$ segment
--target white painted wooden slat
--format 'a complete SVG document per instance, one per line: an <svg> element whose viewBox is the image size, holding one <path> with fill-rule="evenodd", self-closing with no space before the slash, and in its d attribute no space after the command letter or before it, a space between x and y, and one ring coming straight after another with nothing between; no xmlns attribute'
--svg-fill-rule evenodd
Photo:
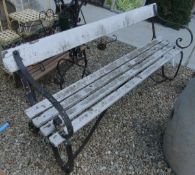
<svg viewBox="0 0 195 175"><path fill-rule="evenodd" d="M53 120L50 121L46 123L48 124L46 124L41 127L40 128L40 133L44 136L46 137L53 133L55 130L55 126L53 122Z"/></svg>
<svg viewBox="0 0 195 175"><path fill-rule="evenodd" d="M98 115L114 104L117 101L138 85L153 73L156 71L166 63L172 58L179 54L181 52L178 50L173 50L175 51L170 52L167 54L157 62L145 70L127 83L125 85L118 89L113 93L109 96L108 96L103 100L99 103L95 105L80 116L73 121L72 123L74 130L74 132L76 132L92 120Z"/></svg>
<svg viewBox="0 0 195 175"><path fill-rule="evenodd" d="M158 39L153 41L142 48L135 50L128 54L102 68L90 75L80 80L66 88L60 91L54 95L54 99L55 98L60 102L71 95L75 93L81 89L92 83L103 76L104 76L115 69L128 61L135 58L135 57L140 55L149 50L158 44L162 45L161 44L161 39ZM53 106L51 104L47 99L45 99L33 106L25 110L25 114L29 117L30 120L44 111ZM162 41L163 45L164 44L168 43L166 41Z"/></svg>
<svg viewBox="0 0 195 175"><path fill-rule="evenodd" d="M11 73L15 72L19 69L15 62L12 54L14 50L18 50L20 54L23 59L24 66L29 66L45 60L52 57L62 53L76 47L91 41L98 38L109 34L129 26L147 19L155 16L156 10L153 10L157 8L156 4L152 4L150 5L144 6L124 13L115 15L95 22L91 23L78 27L62 32L40 39L29 43L23 44L14 48L2 52L3 63L6 70Z"/></svg>
<svg viewBox="0 0 195 175"><path fill-rule="evenodd" d="M49 138L51 143L56 147L57 147L66 140L58 133L53 134L50 138Z"/></svg>
<svg viewBox="0 0 195 175"><path fill-rule="evenodd" d="M41 127L40 126L40 131L41 135L45 136L46 137L50 135L55 132L55 126L53 122L53 120L50 121L46 124Z"/></svg>
<svg viewBox="0 0 195 175"><path fill-rule="evenodd" d="M104 77L91 84L85 88L71 96L61 103L61 104L66 110L70 107L74 105L78 102L85 98L91 93L93 93L93 91L103 86L104 85L114 78L114 77L123 73L131 68L130 66L133 66L139 59L137 60L136 58L136 61L132 60L124 65L120 67L112 72L108 74ZM39 116L33 119L33 123L38 127L49 120L50 120L55 117L58 113L58 112L55 108L51 108ZM163 46L159 47L161 48L155 47L149 51L150 52L143 56L143 54L140 58L142 59L142 61L153 54L154 53L159 49L163 48ZM139 64L139 66L138 65L140 71L141 69Z"/></svg>
<svg viewBox="0 0 195 175"><path fill-rule="evenodd" d="M105 95L116 88L122 84L137 73L139 72L151 64L152 64L155 59L159 58L162 54L167 52L168 51L174 46L170 45L166 46L168 47L154 47L154 49L152 49L145 55L144 56L146 60L144 60L143 56L141 57L144 61L136 65L135 66L136 61L132 60L126 64L120 67L101 79L97 80L94 84L90 84L89 86L75 94L61 103L62 107L63 106L67 111L67 113L72 120L73 116L69 115L69 109L68 111L69 106L74 105L80 101L85 99L86 101L90 97L86 97L93 93L93 97L89 100L91 104L94 101L100 100L97 98L100 98L98 89L102 87L102 86L106 86L104 88L100 90L102 92L100 96ZM54 108L51 108L48 110L38 117L37 117L32 120L35 126L39 127L44 124L48 121L52 119L56 116L58 115L58 111ZM74 109L78 108L77 109L77 113L79 108L80 111L86 110L85 109L83 104L79 106L77 104ZM113 83L108 84L110 79ZM109 77L115 78L114 80ZM95 89L98 92L94 92ZM151 57L148 59L146 58Z"/></svg>
<svg viewBox="0 0 195 175"><path fill-rule="evenodd" d="M159 51L159 52L149 59L142 63L143 67L142 68L141 64L136 66L129 71L127 72L123 75L119 77L115 80L108 84L104 87L82 101L71 108L72 109L67 110L67 113L71 120L72 119L76 116L87 109L88 108L96 103L106 96L118 87L120 87L120 85L125 83L131 77L132 77L142 70L142 71L149 66L149 65L154 64L155 61L159 60L162 55L163 51ZM44 136L47 136L53 132L54 132L54 127L47 126L51 124L47 123L49 124L44 125L40 128L41 132ZM167 49L166 49L167 51L169 50ZM39 122L41 121L36 121ZM139 66L139 70L138 68Z"/></svg>
<svg viewBox="0 0 195 175"><path fill-rule="evenodd" d="M117 101L132 90L134 88L142 82L153 73L161 67L166 63L175 57L180 53L180 51L175 49L176 50L171 51L166 54L154 64L149 67L145 70L136 76L131 80L124 85L108 96L95 105L85 112L80 116L74 120L73 119L72 125L73 123L74 132L76 132L84 126L94 119L100 114L115 103ZM55 146L58 147L64 140L58 133L54 133L51 137L49 137L50 142ZM66 127L65 130L66 132Z"/></svg>

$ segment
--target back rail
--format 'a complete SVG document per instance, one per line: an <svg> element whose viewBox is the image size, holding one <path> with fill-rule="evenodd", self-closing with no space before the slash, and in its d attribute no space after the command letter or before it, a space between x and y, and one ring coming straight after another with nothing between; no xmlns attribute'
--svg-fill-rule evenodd
<svg viewBox="0 0 195 175"><path fill-rule="evenodd" d="M6 70L11 73L15 72L19 69L14 59L13 55L13 51L18 50L22 59L23 57L23 62L26 67L40 62L52 57L58 55L78 46L84 44L101 37L112 33L124 28L152 17L156 16L156 12L157 4L153 4L142 7L120 14L116 15L94 22L59 33L31 42L24 44L19 46L2 52L3 63Z"/></svg>

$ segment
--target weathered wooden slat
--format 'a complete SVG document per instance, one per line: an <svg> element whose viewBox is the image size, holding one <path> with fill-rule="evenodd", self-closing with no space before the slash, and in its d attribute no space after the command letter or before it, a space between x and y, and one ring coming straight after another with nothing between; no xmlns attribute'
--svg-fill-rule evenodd
<svg viewBox="0 0 195 175"><path fill-rule="evenodd" d="M44 61L34 65L28 67L28 71L30 71L30 73L34 73L38 70L37 65L41 64L42 63L45 67L46 65L51 63L57 59L68 58L69 56L69 54L70 53L66 52L62 55L61 55L53 57L53 59L49 59L45 60Z"/></svg>
<svg viewBox="0 0 195 175"><path fill-rule="evenodd" d="M138 56L149 50L156 45L161 43L161 39L158 39L151 42L151 43L140 49L135 50L125 56L122 57L104 67L100 69L94 73L80 80L66 88L60 91L54 95L54 99L55 98L60 102L67 98L71 95L77 92L81 89L92 83L103 76L104 76L115 69L123 64L124 64L131 59L133 59ZM52 107L51 103L46 99L25 110L26 115L31 119L38 115L49 108Z"/></svg>
<svg viewBox="0 0 195 175"><path fill-rule="evenodd" d="M2 53L3 63L6 70L11 73L15 72L19 69L15 62L12 54L14 50L18 50L20 54L23 59L23 62L26 67L40 62L59 54L86 43L124 28L152 17L156 16L156 8L157 8L156 4L152 4L143 7L137 8L133 10L120 14L109 17L95 22L91 23L75 28L59 33L43 38L36 41L20 45L20 46L7 50Z"/></svg>
<svg viewBox="0 0 195 175"><path fill-rule="evenodd" d="M50 121L46 124L40 127L40 133L44 136L46 137L50 135L55 132L55 126L53 122L53 120Z"/></svg>
<svg viewBox="0 0 195 175"><path fill-rule="evenodd" d="M173 51L167 53L162 57L154 64L152 65L136 76L124 85L105 98L95 105L81 115L72 122L74 130L74 132L76 132L84 126L94 119L105 110L109 108L111 106L117 101L132 90L134 88L142 82L149 76L161 67L166 63L172 59L180 53L180 51L178 50L171 50ZM49 137L50 142L55 146L57 147L65 140L58 134L60 133L56 133ZM66 127L65 130L66 132Z"/></svg>
<svg viewBox="0 0 195 175"><path fill-rule="evenodd" d="M30 70L28 70L32 77L36 80L37 80L41 78L56 68L57 65L59 60L62 59L62 57L57 57L59 58L56 58L44 61L45 62L41 63L43 65L37 64L33 66L32 65ZM69 59L69 54L67 53L65 54L64 54L63 58L66 58L64 59ZM42 65L44 69L44 70L43 72L40 68Z"/></svg>
<svg viewBox="0 0 195 175"><path fill-rule="evenodd" d="M157 59L160 56L165 52L166 52L173 47L171 46L164 47L162 46L160 47L155 47L148 52L135 60L132 60L126 64L120 67L101 79L98 80L92 84L88 86L64 101L61 104L67 111L67 114L69 114L69 110L66 109L70 108L72 106L76 105L75 110L77 107L77 111L78 113L78 108L79 106L75 104L82 100L88 100L89 96L93 93L93 97L89 100L91 102L99 100L99 88L102 93L103 96L110 91L113 91L115 87L116 88L122 84L137 73L153 63L153 60ZM35 126L39 127L56 116L58 112L55 108L51 108L38 117L37 117L32 120ZM80 109L81 111L86 109L81 104ZM71 119L74 117L69 115ZM111 81L113 81L109 84L107 84ZM153 55L154 53L154 56L150 56ZM139 62L142 61L144 62Z"/></svg>
<svg viewBox="0 0 195 175"><path fill-rule="evenodd" d="M70 107L74 105L88 96L95 91L96 91L103 86L108 83L114 78L122 74L129 69L145 59L149 56L150 56L154 53L159 49L163 48L163 46L159 47L154 47L154 49L151 49L150 52L143 56L137 57L136 61L134 60L132 60L124 65L116 69L112 72L111 72L102 78L91 84L80 91L79 91L71 96L61 103L61 104L66 110ZM41 115L40 116L33 119L33 123L37 126L35 127L40 127L38 123L42 124L56 116L58 113L58 112L55 108L51 108L49 109ZM140 68L140 65L136 66ZM41 121L43 122L40 122Z"/></svg>
<svg viewBox="0 0 195 175"><path fill-rule="evenodd" d="M57 147L65 141L65 139L57 132L50 137L49 138L50 142L56 147Z"/></svg>
<svg viewBox="0 0 195 175"><path fill-rule="evenodd" d="M56 56L51 59L51 58L46 60L40 63L43 65L39 65L41 64L39 63L35 65L31 65L33 66L28 67L28 70L32 77L36 80L40 79L41 78L56 68L59 61L59 60L64 59L70 59L69 52L66 52L62 54ZM82 50L86 49L86 46L82 46L81 49ZM43 71L39 68L42 66L44 67L44 71Z"/></svg>
<svg viewBox="0 0 195 175"><path fill-rule="evenodd" d="M129 71L122 75L123 76L118 77L113 81L108 84L102 88L86 98L82 101L77 104L68 110L67 111L68 116L72 119L74 118L82 112L99 101L103 98L108 95L114 90L115 90L131 78L141 71L142 71L152 64L154 64L154 62L159 60L162 55L163 55L164 51L169 52L167 51L172 50L172 47L159 51L158 53L154 54L154 56L149 58L139 65L136 66ZM41 133L45 136L47 136L53 132L54 132L54 128L55 129L52 122L42 126L40 129ZM38 123L34 123L35 125ZM49 113L46 114L49 115ZM36 121L39 122L41 121Z"/></svg>

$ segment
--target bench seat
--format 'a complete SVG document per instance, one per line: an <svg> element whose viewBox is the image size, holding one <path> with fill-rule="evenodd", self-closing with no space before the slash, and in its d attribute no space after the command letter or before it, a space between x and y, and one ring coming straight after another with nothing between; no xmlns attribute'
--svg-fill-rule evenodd
<svg viewBox="0 0 195 175"><path fill-rule="evenodd" d="M84 126L94 119L113 104L129 92L135 87L160 68L166 63L172 59L173 59L180 53L180 49L176 48L174 44L164 40L159 39L155 39L148 44L142 48L137 49L129 53L81 80L58 92L54 96L61 104L66 111L68 115L72 122L74 133L81 129ZM46 99L25 110L25 113L32 122L36 128L39 128L42 135L48 136L51 143L56 147L63 143L64 139L58 132L55 127L53 120L57 115L58 117L58 112L47 99ZM67 132L67 128L62 125L64 127L64 131Z"/></svg>

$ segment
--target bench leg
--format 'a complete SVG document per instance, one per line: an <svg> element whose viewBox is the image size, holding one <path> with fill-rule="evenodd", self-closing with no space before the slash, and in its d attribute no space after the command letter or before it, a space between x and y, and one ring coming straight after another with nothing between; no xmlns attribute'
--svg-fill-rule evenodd
<svg viewBox="0 0 195 175"><path fill-rule="evenodd" d="M82 53L83 54L82 58L77 61L74 61L74 64L77 66L82 68L83 70L81 78L83 78L88 75L92 73L87 69L88 65L88 62L85 50L83 50ZM84 61L84 65L80 65L79 63L82 59Z"/></svg>
<svg viewBox="0 0 195 175"><path fill-rule="evenodd" d="M55 78L54 79L54 83L60 86L60 89L64 88L62 87L65 81L65 76L68 70L74 65L75 65L82 68L83 70L82 75L82 79L85 75L89 75L91 73L87 69L88 62L85 50L81 50L79 46L78 48L72 49L70 52L70 59L63 59L59 60L57 66L56 71L57 69L57 74ZM84 65L78 64L81 62L79 61L84 61Z"/></svg>
<svg viewBox="0 0 195 175"><path fill-rule="evenodd" d="M162 75L165 79L170 81L174 80L177 76L181 66L183 59L183 51L181 51L180 54L181 56L180 61L178 65L177 69L175 73L172 77L167 76L165 72L165 68L163 65L162 70Z"/></svg>
<svg viewBox="0 0 195 175"><path fill-rule="evenodd" d="M183 51L180 52L181 57L176 71L172 77L166 75L165 70L165 66L163 65L161 69L161 73L160 76L164 78L163 79L159 80L154 79L151 75L150 77L154 82L158 84L166 81L170 81L174 80L177 76L181 66L183 59Z"/></svg>
<svg viewBox="0 0 195 175"><path fill-rule="evenodd" d="M51 145L54 155L55 158L59 165L62 169L64 171L67 173L69 173L73 171L74 165L74 161L84 148L87 144L92 136L94 132L100 123L100 122L104 116L106 112L105 110L97 119L95 123L90 130L88 134L82 142L82 143L77 150L73 153L72 147L70 142L64 137L65 141L62 146L64 146L66 150L67 160L64 160L62 154L64 154L60 152L60 148L54 147L56 146Z"/></svg>
<svg viewBox="0 0 195 175"><path fill-rule="evenodd" d="M65 163L65 159L64 161L63 159L59 150L59 149L52 145L51 145L54 155L55 158L58 163L64 172L65 171L67 173L69 173L73 171L74 165L74 157L71 144L68 140L65 140L64 142L64 146L66 150L67 157L67 161Z"/></svg>
<svg viewBox="0 0 195 175"><path fill-rule="evenodd" d="M58 61L56 69L57 70L57 74L54 79L54 83L57 85L59 85L61 90L63 89L63 85L65 82L65 78L64 78L66 74L67 71L73 66L73 62L70 60L64 59L62 59ZM62 65L63 67L63 72L62 69L61 70ZM64 65L65 65L64 67L63 64Z"/></svg>

